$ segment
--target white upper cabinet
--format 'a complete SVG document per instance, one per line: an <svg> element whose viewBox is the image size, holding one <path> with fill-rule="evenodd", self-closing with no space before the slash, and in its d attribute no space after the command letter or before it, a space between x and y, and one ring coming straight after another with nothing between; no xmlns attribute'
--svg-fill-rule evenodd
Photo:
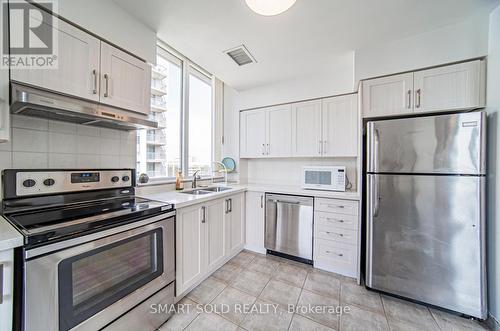
<svg viewBox="0 0 500 331"><path fill-rule="evenodd" d="M413 73L403 74L367 80L362 83L363 117L368 117L387 116L399 114L411 113L413 110L412 98L413 100Z"/></svg>
<svg viewBox="0 0 500 331"><path fill-rule="evenodd" d="M363 81L362 86L363 118L410 114L416 112L432 112L480 108L485 106L485 84L484 61L480 60L467 62L408 73Z"/></svg>
<svg viewBox="0 0 500 331"><path fill-rule="evenodd" d="M242 158L295 157L357 157L358 124L357 93L341 96L270 107L256 110L244 111L240 113L240 149Z"/></svg>
<svg viewBox="0 0 500 331"><path fill-rule="evenodd" d="M482 67L482 63L480 60L415 72L414 75L414 87L415 95L414 108L415 112L423 112L445 110L475 108L484 106L484 89L482 86L484 79Z"/></svg>
<svg viewBox="0 0 500 331"><path fill-rule="evenodd" d="M292 155L298 157L306 157L321 156L322 143L321 140L321 100L312 100L314 101L309 101L292 104Z"/></svg>
<svg viewBox="0 0 500 331"><path fill-rule="evenodd" d="M151 70L150 66L146 63L118 49L101 41L101 102L113 106L146 114L150 113L150 100Z"/></svg>
<svg viewBox="0 0 500 331"><path fill-rule="evenodd" d="M267 129L266 122L267 114L266 110L254 110L252 111L245 111L240 113L240 157L245 158L253 158L264 157L266 154L266 144L267 140L266 133Z"/></svg>
<svg viewBox="0 0 500 331"><path fill-rule="evenodd" d="M349 95L328 98L322 100L322 155L336 157L356 157L358 149L358 125L357 94L351 94Z"/></svg>
<svg viewBox="0 0 500 331"><path fill-rule="evenodd" d="M291 104L273 107L267 109L267 132L266 137L268 138L266 144L266 152L268 157L286 157L291 155L291 143L292 137L291 133L292 123L292 119Z"/></svg>
<svg viewBox="0 0 500 331"><path fill-rule="evenodd" d="M96 101L99 101L99 63L100 41L96 38L81 30L55 17L53 22L57 22L57 26L55 35L58 39L57 56L57 69L37 69L29 70L24 68L18 69L11 67L11 79L19 82L41 87L45 89ZM11 24L11 35L22 33L15 30L18 28L23 28L23 26L18 24Z"/></svg>
<svg viewBox="0 0 500 331"><path fill-rule="evenodd" d="M54 24L48 28L54 30L54 35L57 39L56 47L57 53L57 67L53 69L47 68L41 68L31 69L11 67L11 80L63 94L98 102L143 114L149 114L150 108L151 69L148 64L104 42L92 35L60 19L53 17ZM24 25L11 22L10 26L11 40L11 47L16 46L13 36L22 36ZM39 20L35 9L30 19Z"/></svg>

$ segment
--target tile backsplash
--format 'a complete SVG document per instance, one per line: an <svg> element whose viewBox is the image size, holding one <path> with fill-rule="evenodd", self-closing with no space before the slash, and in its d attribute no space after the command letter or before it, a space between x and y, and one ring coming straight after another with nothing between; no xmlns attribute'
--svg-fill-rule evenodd
<svg viewBox="0 0 500 331"><path fill-rule="evenodd" d="M124 131L80 125L76 124L45 119L17 115L13 115L11 119L11 141L4 143L0 143L0 169L13 168L136 168L136 131Z"/></svg>

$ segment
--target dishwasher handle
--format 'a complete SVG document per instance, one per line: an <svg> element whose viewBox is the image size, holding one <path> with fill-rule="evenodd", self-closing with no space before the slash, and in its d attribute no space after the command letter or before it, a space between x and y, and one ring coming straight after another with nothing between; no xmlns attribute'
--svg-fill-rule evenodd
<svg viewBox="0 0 500 331"><path fill-rule="evenodd" d="M285 204L294 205L299 205L300 203L301 202L293 201L288 201L276 200L272 200L272 202L277 203Z"/></svg>
<svg viewBox="0 0 500 331"><path fill-rule="evenodd" d="M292 205L311 206L312 208L313 204L313 199L312 197L300 196L286 195L272 194L266 194L266 201L270 203L278 203Z"/></svg>

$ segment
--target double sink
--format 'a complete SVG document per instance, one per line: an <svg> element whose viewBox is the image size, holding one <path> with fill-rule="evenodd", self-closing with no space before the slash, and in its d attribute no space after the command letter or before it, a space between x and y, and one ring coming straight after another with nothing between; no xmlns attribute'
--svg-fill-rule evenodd
<svg viewBox="0 0 500 331"><path fill-rule="evenodd" d="M195 189L193 190L180 192L180 193L194 195L203 195L213 193L226 191L232 189L229 187L204 187L202 188Z"/></svg>

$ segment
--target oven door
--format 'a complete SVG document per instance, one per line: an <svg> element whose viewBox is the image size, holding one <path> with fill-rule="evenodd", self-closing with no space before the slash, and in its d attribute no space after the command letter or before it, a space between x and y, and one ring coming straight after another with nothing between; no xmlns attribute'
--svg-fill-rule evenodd
<svg viewBox="0 0 500 331"><path fill-rule="evenodd" d="M99 330L173 281L175 276L174 253L174 218L172 217L157 222L120 232L112 235L30 259L26 262L25 277L25 307L24 318L26 331L37 330Z"/></svg>

